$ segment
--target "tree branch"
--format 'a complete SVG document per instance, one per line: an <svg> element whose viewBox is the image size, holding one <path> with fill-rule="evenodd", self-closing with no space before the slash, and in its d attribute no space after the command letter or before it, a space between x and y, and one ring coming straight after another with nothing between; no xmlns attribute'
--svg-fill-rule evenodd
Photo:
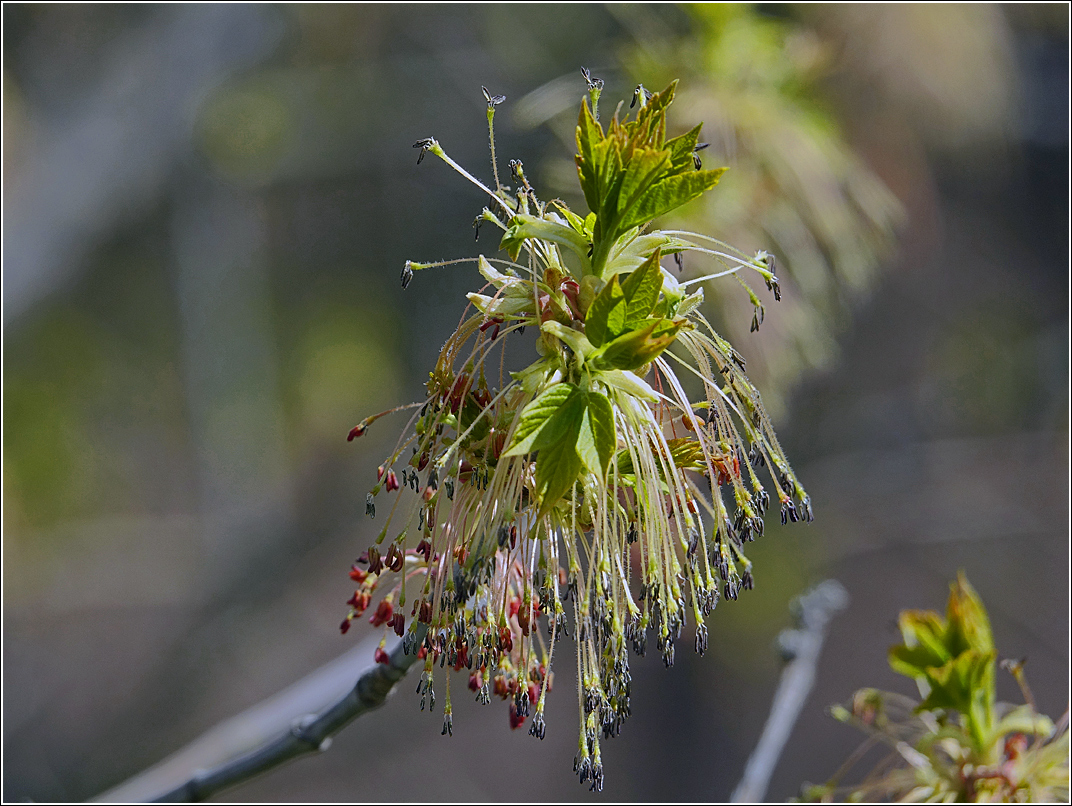
<svg viewBox="0 0 1072 806"><path fill-rule="evenodd" d="M759 802L763 800L772 774L805 701L813 686L819 657L827 626L833 615L848 605L848 593L836 580L826 580L796 599L792 606L799 628L783 630L778 641L783 656L788 660L772 703L771 711L759 741L746 766L743 777L731 797L731 802Z"/></svg>
<svg viewBox="0 0 1072 806"><path fill-rule="evenodd" d="M149 802L191 802L204 800L219 791L239 784L295 758L329 749L332 736L356 718L382 705L397 684L417 661L416 653L406 654L400 642L389 654L389 664L377 664L363 673L349 692L336 702L319 712L295 718L289 730L248 752L228 760L209 770L198 770L182 784L166 791L144 798ZM423 642L426 626L418 623L416 647Z"/></svg>

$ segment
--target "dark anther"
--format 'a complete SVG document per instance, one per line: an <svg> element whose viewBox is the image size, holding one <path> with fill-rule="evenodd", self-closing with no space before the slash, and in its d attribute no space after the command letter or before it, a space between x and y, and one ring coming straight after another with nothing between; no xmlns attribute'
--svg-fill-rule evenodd
<svg viewBox="0 0 1072 806"><path fill-rule="evenodd" d="M513 159L509 161L509 166L511 170L512 178L517 182L523 182L521 171L523 170L523 163L519 160Z"/></svg>
<svg viewBox="0 0 1072 806"><path fill-rule="evenodd" d="M801 500L800 505L800 510L801 518L806 522L810 523L814 521L814 516L811 505L810 499L808 496L804 496Z"/></svg>
<svg viewBox="0 0 1072 806"><path fill-rule="evenodd" d="M530 735L534 736L542 740L545 738L545 729L546 731L545 721L542 713L538 712L533 717L532 723L529 731Z"/></svg>
<svg viewBox="0 0 1072 806"><path fill-rule="evenodd" d="M371 492L367 494L366 503L366 515L367 515L373 518L375 517L375 507L374 498Z"/></svg>
<svg viewBox="0 0 1072 806"><path fill-rule="evenodd" d="M695 640L695 651L702 656L706 651L708 647L708 637L706 625L700 624L697 628Z"/></svg>
<svg viewBox="0 0 1072 806"><path fill-rule="evenodd" d="M483 215L478 215L475 219L473 224L474 230L474 241L478 241L480 228L483 222Z"/></svg>
<svg viewBox="0 0 1072 806"><path fill-rule="evenodd" d="M754 579L752 575L751 571L746 570L742 576L742 587L746 590L754 590Z"/></svg>
<svg viewBox="0 0 1072 806"><path fill-rule="evenodd" d="M444 484L447 494L448 500L453 500L454 494L454 489L455 489L453 480L449 478L445 480Z"/></svg>
<svg viewBox="0 0 1072 806"><path fill-rule="evenodd" d="M586 82L589 90L601 90L604 85L604 81L598 78L592 79L590 71L586 68L582 67L581 70L582 76Z"/></svg>
<svg viewBox="0 0 1072 806"><path fill-rule="evenodd" d="M697 143L694 147L692 156L693 160L694 168L698 171L702 169L702 162L697 152L708 147L710 143Z"/></svg>
<svg viewBox="0 0 1072 806"><path fill-rule="evenodd" d="M676 252L672 255L678 271L680 273L683 269L683 258L681 252Z"/></svg>
<svg viewBox="0 0 1072 806"><path fill-rule="evenodd" d="M492 109L506 100L506 96L502 95L491 95L487 88L482 86L481 88L489 109Z"/></svg>
<svg viewBox="0 0 1072 806"><path fill-rule="evenodd" d="M504 525L500 525L497 531L497 540L499 548L505 548L510 541L510 531L508 527Z"/></svg>
<svg viewBox="0 0 1072 806"><path fill-rule="evenodd" d="M438 490L438 472L437 467L433 466L429 473L428 482L427 486L433 490Z"/></svg>
<svg viewBox="0 0 1072 806"><path fill-rule="evenodd" d="M644 104L651 98L651 94L642 84L638 84L634 91L633 97L630 106L631 109L636 105L638 98L642 98Z"/></svg>
<svg viewBox="0 0 1072 806"><path fill-rule="evenodd" d="M764 320L764 309L761 305L755 308L750 332L757 332Z"/></svg>
<svg viewBox="0 0 1072 806"><path fill-rule="evenodd" d="M638 533L637 524L634 522L629 524L629 528L627 536L627 542L631 544L636 542L638 538Z"/></svg>
<svg viewBox="0 0 1072 806"><path fill-rule="evenodd" d="M417 164L419 165L423 159L425 154L432 146L435 142L434 138L423 138L413 144L413 148L417 148L421 149L420 153L418 157Z"/></svg>
<svg viewBox="0 0 1072 806"><path fill-rule="evenodd" d="M413 278L414 273L412 267L411 261L407 260L401 272L401 284L404 291L407 288Z"/></svg>
<svg viewBox="0 0 1072 806"><path fill-rule="evenodd" d="M451 714L447 713L445 717L443 729L441 735L448 735L452 737L452 723Z"/></svg>

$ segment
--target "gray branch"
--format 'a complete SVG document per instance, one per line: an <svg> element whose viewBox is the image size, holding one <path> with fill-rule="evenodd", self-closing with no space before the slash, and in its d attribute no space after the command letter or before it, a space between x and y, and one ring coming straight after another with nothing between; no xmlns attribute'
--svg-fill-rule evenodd
<svg viewBox="0 0 1072 806"><path fill-rule="evenodd" d="M783 671L764 730L746 766L743 777L731 797L732 802L758 802L763 800L775 767L815 680L817 664L829 621L834 614L848 606L848 593L836 580L826 580L795 600L792 607L798 622L798 628L784 630L779 636L779 648L788 662Z"/></svg>
<svg viewBox="0 0 1072 806"><path fill-rule="evenodd" d="M329 749L332 736L356 718L382 705L397 684L417 661L416 650L411 654L406 654L400 642L389 654L389 664L377 664L363 673L349 692L335 703L315 714L310 714L294 719L289 730L254 749L207 770L198 770L184 783L166 791L146 798L147 802L188 802L201 801L222 790L239 784L295 758ZM425 625L418 624L416 647L423 641L426 629Z"/></svg>

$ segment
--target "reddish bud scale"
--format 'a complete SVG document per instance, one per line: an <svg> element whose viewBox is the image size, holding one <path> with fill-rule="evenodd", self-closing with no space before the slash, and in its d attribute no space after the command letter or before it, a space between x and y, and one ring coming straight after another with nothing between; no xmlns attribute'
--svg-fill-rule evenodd
<svg viewBox="0 0 1072 806"><path fill-rule="evenodd" d="M367 426L363 424L359 424L352 429L348 434L347 441L352 441L356 438L364 435L367 428Z"/></svg>
<svg viewBox="0 0 1072 806"><path fill-rule="evenodd" d="M417 654L417 660L424 660L426 657L428 652L427 647L422 645Z"/></svg>
<svg viewBox="0 0 1072 806"><path fill-rule="evenodd" d="M357 583L364 582L368 576L367 572L360 568L356 564L351 567L349 574L350 579Z"/></svg>
<svg viewBox="0 0 1072 806"><path fill-rule="evenodd" d="M390 662L390 657L383 647L377 647L374 654L374 659L376 663L388 665Z"/></svg>

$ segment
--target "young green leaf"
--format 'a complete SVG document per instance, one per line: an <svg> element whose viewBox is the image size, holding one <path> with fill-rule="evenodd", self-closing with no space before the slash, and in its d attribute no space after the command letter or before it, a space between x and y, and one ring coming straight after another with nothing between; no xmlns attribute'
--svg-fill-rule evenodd
<svg viewBox="0 0 1072 806"><path fill-rule="evenodd" d="M650 362L673 343L681 324L668 319L653 320L647 327L627 333L606 344L592 356L592 364L597 369L618 369L627 370L636 369Z"/></svg>
<svg viewBox="0 0 1072 806"><path fill-rule="evenodd" d="M716 186L726 167L713 170L690 171L682 174L669 176L655 184L629 208L621 210L618 227L623 230L636 226L646 224L655 218L669 212L701 195Z"/></svg>
<svg viewBox="0 0 1072 806"><path fill-rule="evenodd" d="M613 409L607 397L597 392L588 392L587 397L587 405L577 441L577 451L583 463L588 470L602 479L605 478L616 448L616 435Z"/></svg>
<svg viewBox="0 0 1072 806"><path fill-rule="evenodd" d="M621 285L626 301L626 310L625 323L626 327L637 324L651 313L657 303L663 283L662 271L660 266L661 250L657 248L649 258L635 271L626 276Z"/></svg>
<svg viewBox="0 0 1072 806"><path fill-rule="evenodd" d="M627 313L627 301L622 287L616 275L603 288L593 301L585 317L585 334L594 347L600 347L606 342L619 336L624 330Z"/></svg>
<svg viewBox="0 0 1072 806"><path fill-rule="evenodd" d="M547 389L524 408L510 444L503 456L521 455L541 449L558 441L566 433L573 420L579 422L583 409L583 395L577 387L568 383L558 383Z"/></svg>
<svg viewBox="0 0 1072 806"><path fill-rule="evenodd" d="M577 436L580 429L580 417L573 426L556 442L541 449L536 466L536 485L541 503L541 514L546 514L566 492L571 489L582 468L582 464L576 448Z"/></svg>

